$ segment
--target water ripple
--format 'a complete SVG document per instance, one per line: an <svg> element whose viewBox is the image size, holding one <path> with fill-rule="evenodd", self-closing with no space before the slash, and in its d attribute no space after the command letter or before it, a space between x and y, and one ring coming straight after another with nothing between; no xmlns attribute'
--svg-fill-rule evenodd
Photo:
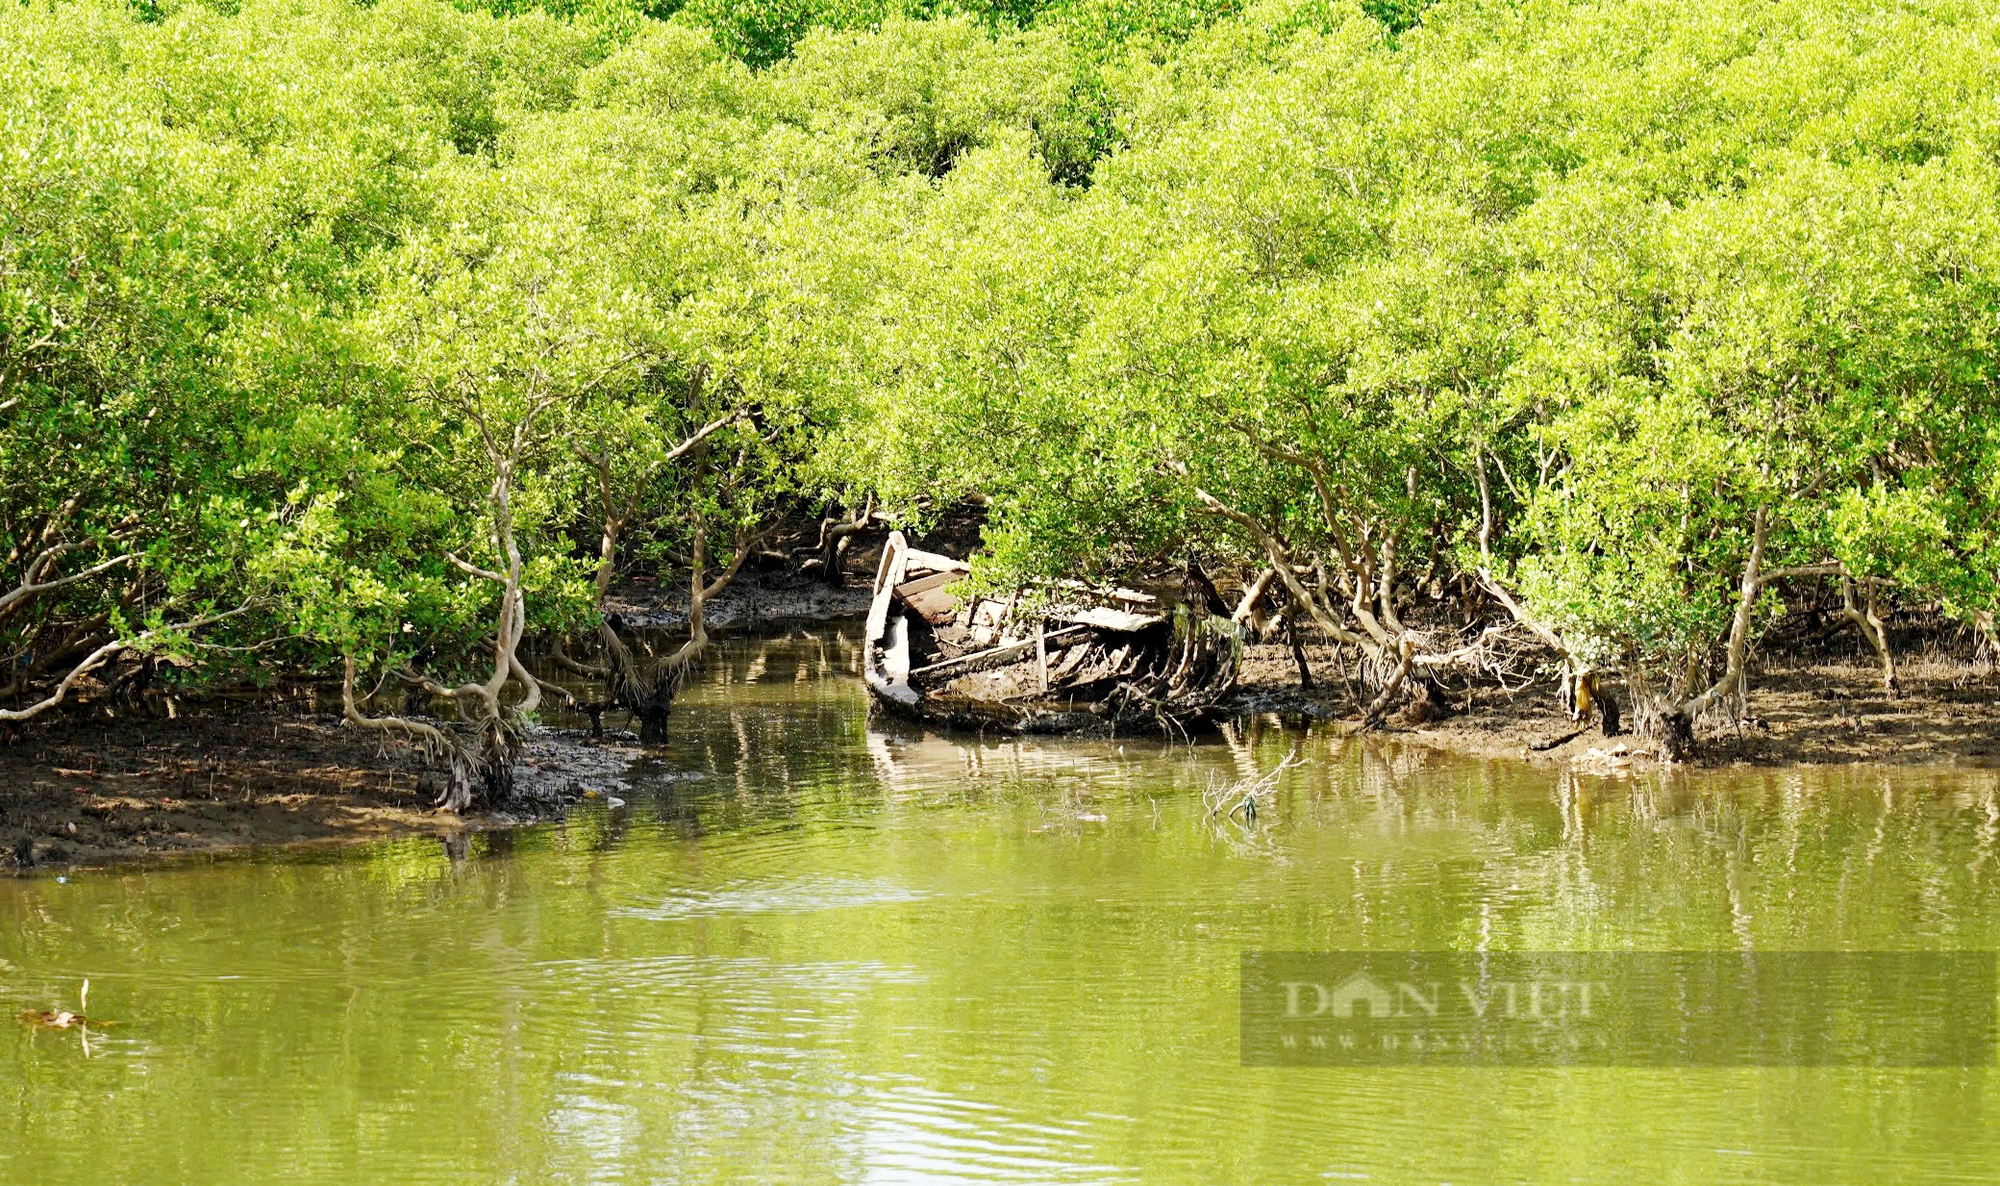
<svg viewBox="0 0 2000 1186"><path fill-rule="evenodd" d="M802 913L925 900L932 895L887 880L834 877L811 877L777 881L754 882L710 890L690 887L676 890L655 906L617 908L612 915L664 921L735 914L778 913Z"/></svg>

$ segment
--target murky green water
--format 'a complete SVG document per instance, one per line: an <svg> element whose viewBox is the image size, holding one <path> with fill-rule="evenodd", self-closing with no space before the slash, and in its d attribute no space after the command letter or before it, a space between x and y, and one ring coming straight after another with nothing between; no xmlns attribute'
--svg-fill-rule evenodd
<svg viewBox="0 0 2000 1186"><path fill-rule="evenodd" d="M677 743L627 807L475 844L461 861L433 842L0 883L0 1012L69 1004L88 974L92 1013L120 1023L89 1037L0 1025L0 1183L856 1182L1991 1182L2000 1178L2000 1104L1991 1070L1244 1068L1237 1059L1238 954L1265 949L1989 949L2000 946L2000 778L1986 774L1830 770L1592 779L1316 738L1255 830L1204 823L1199 800L1207 781L1274 765L1296 739L1272 722L1171 754L1145 742L979 742L870 732L847 645L831 638L734 643L676 719Z"/></svg>

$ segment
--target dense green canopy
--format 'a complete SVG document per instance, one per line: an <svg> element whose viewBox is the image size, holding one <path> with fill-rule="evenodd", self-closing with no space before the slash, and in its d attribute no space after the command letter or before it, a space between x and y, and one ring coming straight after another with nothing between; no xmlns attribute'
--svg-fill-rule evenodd
<svg viewBox="0 0 2000 1186"><path fill-rule="evenodd" d="M254 0L231 6L30 1L0 9L0 686L4 713L29 714L125 646L176 657L178 674L399 671L504 733L541 695L512 648L595 625L608 576L636 556L729 574L787 508L877 499L908 520L976 494L993 507L983 579L1108 575L1192 553L1269 577L1295 616L1368 655L1382 682L1486 662L1487 626L1513 624L1575 667L1619 667L1666 716L1741 699L1743 653L1795 582L1835 583L1865 634L1883 596L1928 604L1988 629L2000 600L2000 417L1991 380L2000 236L2000 4L1763 0L1445 0L1444 4L1115 0L905 6L874 0L695 0L684 6Z"/></svg>

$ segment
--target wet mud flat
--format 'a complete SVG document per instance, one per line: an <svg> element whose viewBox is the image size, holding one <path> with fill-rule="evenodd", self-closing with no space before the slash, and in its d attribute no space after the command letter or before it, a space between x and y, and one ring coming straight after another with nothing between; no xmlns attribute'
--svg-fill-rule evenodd
<svg viewBox="0 0 2000 1186"><path fill-rule="evenodd" d="M552 818L583 798L616 795L645 752L628 731L614 728L595 741L583 729L535 728L516 771L521 800L510 811L457 815L433 810L440 774L411 746L344 727L336 715L253 701L186 712L176 719L80 714L17 727L0 745L0 874L260 846L350 842L404 835L454 835ZM2000 765L2000 677L1989 663L1951 660L1905 664L1900 694L1889 694L1864 659L1773 660L1753 673L1749 721L1706 723L1694 765L1768 767L1867 764L1985 767ZM1620 770L1656 764L1656 750L1643 736L1603 737L1594 722L1572 722L1560 706L1552 679L1517 688L1475 687L1388 717L1379 734L1442 751L1535 764ZM1329 645L1304 646L1314 686L1305 689L1289 646L1257 643L1246 647L1229 711L1360 725L1361 691ZM842 587L784 574L754 574L732 586L708 611L731 634L799 622L859 626L870 592L850 575ZM684 617L684 589L636 583L617 590L615 607L637 626L671 632ZM873 550L858 550L849 565L865 566Z"/></svg>
<svg viewBox="0 0 2000 1186"><path fill-rule="evenodd" d="M1882 689L1877 670L1863 658L1791 662L1778 656L1753 675L1746 721L1706 721L1698 728L1695 766L1806 766L1850 764L2000 766L2000 672L1981 661L1936 660L1904 665L1900 693ZM1442 712L1429 708L1390 716L1380 733L1456 753L1556 765L1640 766L1658 761L1654 744L1640 736L1604 737L1595 722L1574 722L1564 713L1552 678L1512 690L1482 686L1447 698ZM1294 657L1285 645L1259 644L1246 649L1236 700L1241 710L1337 721L1359 719L1355 686L1344 680L1339 658L1328 645L1304 647L1315 687L1302 689Z"/></svg>
<svg viewBox="0 0 2000 1186"><path fill-rule="evenodd" d="M850 576L842 586L785 573L743 573L703 607L710 631L735 631L789 622L825 623L860 618L869 611L870 589ZM613 589L606 607L637 629L665 631L684 630L688 621L688 590L681 581L645 581L628 582ZM880 548L858 551L849 567L869 562Z"/></svg>
<svg viewBox="0 0 2000 1186"><path fill-rule="evenodd" d="M0 745L0 875L54 866L91 865L243 847L362 841L400 835L445 835L507 827L556 814L586 796L611 794L625 786L624 775L640 751L613 738L595 743L573 730L535 729L529 736L515 777L521 798L514 811L459 815L433 810L440 775L414 748L342 726L337 717L273 710L159 719L60 719L18 731L11 744Z"/></svg>
<svg viewBox="0 0 2000 1186"><path fill-rule="evenodd" d="M0 733L0 874L252 847L363 841L405 835L441 835L502 829L557 816L581 799L610 797L627 787L626 773L645 753L629 729L611 728L598 740L581 728L534 728L516 770L517 801L506 810L457 814L435 810L442 770L396 738L346 728L337 714L320 711L338 697L316 694L303 707L278 700L191 702L172 720L121 708L112 719L92 705ZM723 633L794 621L840 621L866 612L868 590L759 572L740 579L708 607L710 624ZM640 583L622 586L613 605L636 627L670 632L686 624L686 590L677 584Z"/></svg>

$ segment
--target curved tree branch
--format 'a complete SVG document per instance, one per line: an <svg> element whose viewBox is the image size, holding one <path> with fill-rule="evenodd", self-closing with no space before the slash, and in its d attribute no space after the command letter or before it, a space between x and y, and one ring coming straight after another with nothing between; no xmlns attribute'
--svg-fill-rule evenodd
<svg viewBox="0 0 2000 1186"><path fill-rule="evenodd" d="M181 623L151 629L127 639L115 639L96 648L66 674L56 687L43 699L23 709L0 709L0 721L21 721L30 719L56 707L64 701L76 683L124 650L132 649L152 639L172 633L195 630L242 613L250 607L246 604L230 611L207 615Z"/></svg>
<svg viewBox="0 0 2000 1186"><path fill-rule="evenodd" d="M16 588L0 596L0 618L6 618L19 607L43 593L81 582L134 559L136 555L129 553L120 555L64 577L44 581L39 579L49 566L63 554L74 549L75 544L58 544L42 551L28 566L21 582Z"/></svg>

